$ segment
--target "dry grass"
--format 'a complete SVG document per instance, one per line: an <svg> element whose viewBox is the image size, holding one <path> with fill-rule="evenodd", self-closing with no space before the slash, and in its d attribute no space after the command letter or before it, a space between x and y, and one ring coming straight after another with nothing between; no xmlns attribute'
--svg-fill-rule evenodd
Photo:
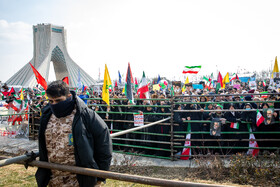
<svg viewBox="0 0 280 187"><path fill-rule="evenodd" d="M23 165L12 164L14 165L9 165L1 168L0 171L0 187L32 187L37 186L35 178L35 173L37 169L37 168L32 167L28 167L27 171ZM107 184L102 186L111 187L121 186L130 187L147 187L150 185L145 185L132 183L114 180L107 179Z"/></svg>
<svg viewBox="0 0 280 187"><path fill-rule="evenodd" d="M164 167L144 167L136 166L133 164L129 164L121 166L112 166L110 171L116 172L158 178L173 180L177 180L190 182L221 185L240 186L260 185L273 186L279 186L279 166L278 157L275 157L278 162L263 162L254 158L239 156L234 159L232 157L232 163L230 168L223 167L216 159L212 160L206 159L208 160L199 159L195 160L199 166L198 168L184 168L180 167L178 168L174 167L170 168ZM26 170L23 165L18 165L14 164L0 168L0 187L13 186L37 186L36 181L34 176L37 169L38 168L30 167ZM105 186L113 187L118 186L148 187L149 185L138 184L108 179ZM265 173L263 172L257 176L258 172L249 172L252 166L257 163L263 167L254 167L255 171L268 171ZM242 177L247 179L240 181ZM268 163L273 163L272 165L268 165Z"/></svg>
<svg viewBox="0 0 280 187"><path fill-rule="evenodd" d="M0 169L0 187L32 187L37 186L36 181L34 176L37 169L37 168L32 167L28 167L27 171L23 165L19 165L15 164L13 165L5 166ZM149 169L139 168L135 170L127 173L142 175L145 173L154 173L152 177L157 177L162 178L168 173L177 172L173 174L175 175L168 175L170 176L164 179L171 179L178 178L174 180L182 180L182 178L181 177L177 178L179 175L181 169L181 173L183 168L179 169L180 168L173 169L153 167ZM137 184L133 183L126 182L108 179L107 180L107 184L102 186L111 187L121 186L128 187L150 187L150 185ZM213 181L206 180L190 179L185 178L184 180L190 182L217 184L221 184L222 183L217 183ZM223 183L223 185L233 185L230 183ZM119 169L122 170L124 169Z"/></svg>
<svg viewBox="0 0 280 187"><path fill-rule="evenodd" d="M19 165L13 164L15 165L11 165L3 167L0 170L0 186L10 187L17 187L21 186L30 187L36 186L36 181L34 176L36 171L36 168L34 168L30 167L26 170L23 165Z"/></svg>

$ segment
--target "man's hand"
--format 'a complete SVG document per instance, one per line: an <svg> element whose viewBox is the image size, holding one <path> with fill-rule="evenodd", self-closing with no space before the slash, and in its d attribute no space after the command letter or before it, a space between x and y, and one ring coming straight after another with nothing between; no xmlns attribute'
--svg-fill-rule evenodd
<svg viewBox="0 0 280 187"><path fill-rule="evenodd" d="M226 119L225 118L221 118L220 120L222 124L225 124L226 123Z"/></svg>

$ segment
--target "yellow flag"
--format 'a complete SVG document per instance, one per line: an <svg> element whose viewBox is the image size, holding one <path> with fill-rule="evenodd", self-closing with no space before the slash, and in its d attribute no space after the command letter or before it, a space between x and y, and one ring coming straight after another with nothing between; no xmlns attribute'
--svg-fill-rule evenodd
<svg viewBox="0 0 280 187"><path fill-rule="evenodd" d="M273 70L271 77L272 78L276 77L276 73L279 73L278 64L277 59L277 55L275 58L275 62Z"/></svg>
<svg viewBox="0 0 280 187"><path fill-rule="evenodd" d="M225 88L226 83L229 83L229 73L227 73L223 79L223 88Z"/></svg>
<svg viewBox="0 0 280 187"><path fill-rule="evenodd" d="M185 84L182 88L182 92L183 94L186 90Z"/></svg>
<svg viewBox="0 0 280 187"><path fill-rule="evenodd" d="M20 100L24 100L23 92L23 88L21 89Z"/></svg>
<svg viewBox="0 0 280 187"><path fill-rule="evenodd" d="M108 105L108 106L110 105L109 98L109 87L112 87L112 85L111 81L107 67L106 63L105 65L104 81L103 85L102 94L102 100L105 101Z"/></svg>
<svg viewBox="0 0 280 187"><path fill-rule="evenodd" d="M185 84L188 84L189 82L188 75L185 81Z"/></svg>
<svg viewBox="0 0 280 187"><path fill-rule="evenodd" d="M190 83L189 82L188 75L187 77L184 84L182 88L182 93L186 91L185 83L186 84Z"/></svg>
<svg viewBox="0 0 280 187"><path fill-rule="evenodd" d="M160 88L159 84L155 84L154 86L153 84L153 90L155 91L159 91L160 89Z"/></svg>

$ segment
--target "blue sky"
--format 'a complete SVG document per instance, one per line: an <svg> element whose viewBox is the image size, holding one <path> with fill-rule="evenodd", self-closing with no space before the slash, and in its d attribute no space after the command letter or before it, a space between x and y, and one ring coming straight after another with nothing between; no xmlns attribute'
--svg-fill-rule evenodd
<svg viewBox="0 0 280 187"><path fill-rule="evenodd" d="M0 79L4 82L31 59L33 55L33 43L32 26L41 23L50 23L64 26L67 30L67 37L68 51L72 59L90 74L94 79L98 79L99 69L102 78L106 62L112 81L118 77L118 70L124 75L129 61L135 77L141 78L143 70L148 78L160 76L183 81L184 77L182 71L185 65L203 65L199 75L209 75L213 72L221 71L223 76L228 72L234 72L241 69L252 71L268 70L280 52L279 46L280 36L279 7L280 1L240 0L195 0L191 1L185 0L84 0L77 1L71 0L56 0L42 1L28 0L24 1L6 0L0 0Z"/></svg>

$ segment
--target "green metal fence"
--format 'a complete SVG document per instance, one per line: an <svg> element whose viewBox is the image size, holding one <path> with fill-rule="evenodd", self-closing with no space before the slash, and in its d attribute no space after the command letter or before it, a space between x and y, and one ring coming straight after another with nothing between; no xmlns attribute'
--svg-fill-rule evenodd
<svg viewBox="0 0 280 187"><path fill-rule="evenodd" d="M175 110L175 105L200 104L233 104L254 103L258 104L265 103L279 103L280 101L276 100L258 101L254 101L202 102L194 102L186 101L186 97L195 97L198 101L201 95L185 96L182 95L166 99L135 99L136 102L145 100L152 102L153 100L160 101L164 101L168 104L162 105L145 105L141 104L137 105L121 104L114 104L110 105L110 109L120 107L122 111L113 111L109 110L103 111L98 110L97 113L106 117L104 119L112 133L135 127L134 126L132 116L135 112L128 112L124 109L131 108L137 110L143 110L148 107L157 108L165 108L169 111L161 113L142 112L144 116L158 116L158 118L171 117L168 123L162 123L158 125L153 129L144 129L140 131L135 131L125 136L114 138L113 139L114 152L144 156L174 160L185 157L192 157L203 156L207 154L217 154L221 156L226 156L231 155L237 152L242 152L247 153L247 150L258 149L261 153L263 150L270 151L279 151L280 147L275 142L279 143L280 139L280 131L259 131L249 132L249 130L243 131L221 131L221 137L211 137L209 131L197 130L199 131L192 131L176 130L178 126L186 125L194 126L203 123L210 125L211 121L209 120L186 120L179 124L174 119L174 113L193 113L216 112L219 110ZM249 134L258 135L272 135L271 137L250 139ZM181 155L179 152L186 148L191 148L191 155ZM107 107L107 104L88 104L89 107ZM249 147L249 142L252 142L255 141L259 144L259 148ZM272 141L275 146L262 146L261 142L269 144ZM242 125L250 126L252 122L241 121ZM225 96L226 95L202 95L205 97ZM95 100L100 102L101 98L91 98L87 101ZM262 95L260 94L241 94L238 96L255 95ZM123 101L127 100L122 98L120 99L111 99L115 101ZM187 141L191 142L191 145L187 146L183 145ZM231 137L229 139L226 135L236 135L236 138ZM243 109L238 109L239 112L249 112ZM186 139L187 134L191 134L191 139ZM220 112L228 112L231 110L224 109ZM273 123L280 125L278 120ZM145 124L151 122L153 121L145 121ZM270 93L264 95L276 95ZM274 109L277 113L280 109ZM231 122L225 121L226 125ZM122 119L117 119L114 117L119 117ZM145 135L150 138L145 139ZM240 142L244 146L239 146ZM231 94L232 96L236 96L236 94ZM255 112L254 108L251 112ZM127 116L130 116L128 121ZM263 111L261 108L259 111ZM192 137L196 135L197 137Z"/></svg>
<svg viewBox="0 0 280 187"><path fill-rule="evenodd" d="M117 101L109 106L103 103L101 98L88 98L88 107L93 108L105 121L111 133L119 132L134 127L134 120L133 115L141 111L144 116L144 124L148 124L164 118L170 117L170 120L158 124L141 130L128 133L128 134L113 138L113 148L114 152L151 157L155 158L168 159L174 160L187 157L196 157L215 154L222 156L228 156L240 152L247 153L247 150L259 149L261 154L264 151L274 152L280 150L280 126L279 119L275 120L274 126L278 125L278 129L269 129L250 132L247 127L252 125L252 122L239 121L247 130L233 130L221 131L221 137L216 137L210 136L209 130L200 129L194 128L206 124L208 127L212 121L210 120L197 119L183 120L179 122L173 117L178 114L188 114L197 113L201 114L209 112L231 112L227 109L217 110L184 110L186 109L179 110L175 109L177 105L227 104L235 104L254 103L258 104L267 103L272 104L279 103L279 100L253 101L199 102L200 97L209 97L224 96L226 95L214 95L199 95L183 96L183 95L165 99L135 99L135 105L121 103L128 100L124 98L110 98L110 101ZM29 131L31 139L36 139L39 127L38 121L40 117L31 112L29 121L30 125ZM143 101L152 103L154 101L165 101L165 105L142 104ZM249 142L258 141L258 148L249 147ZM182 151L187 148L191 149L190 154L181 155ZM161 112L148 112L146 109L150 107ZM244 113L249 112L243 109L234 110ZM262 95L260 94L241 94L238 96L255 95ZM277 112L279 118L279 108L274 108L274 111ZM271 95L278 96L278 94L267 93L263 95ZM254 139L250 138L250 134L255 135ZM225 125L229 125L230 121L225 121ZM197 101L190 101L193 97ZM250 112L257 112L253 108ZM187 140L186 136L189 134L190 136ZM190 142L189 146L184 144ZM263 108L258 110L262 112ZM187 130L189 125L190 131ZM236 97L236 94L231 95Z"/></svg>

